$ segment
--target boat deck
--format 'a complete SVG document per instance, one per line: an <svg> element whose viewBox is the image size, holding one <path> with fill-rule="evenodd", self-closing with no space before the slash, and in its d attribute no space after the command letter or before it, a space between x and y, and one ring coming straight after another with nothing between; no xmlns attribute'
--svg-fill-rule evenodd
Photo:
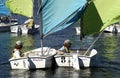
<svg viewBox="0 0 120 78"><path fill-rule="evenodd" d="M70 53L66 53L62 55L55 55L55 57L67 56L70 57L74 55L72 54L77 54L78 56L82 56L86 57L84 56L89 57L91 53L91 51L85 52L88 51L84 49L82 50L71 50L71 52Z"/></svg>

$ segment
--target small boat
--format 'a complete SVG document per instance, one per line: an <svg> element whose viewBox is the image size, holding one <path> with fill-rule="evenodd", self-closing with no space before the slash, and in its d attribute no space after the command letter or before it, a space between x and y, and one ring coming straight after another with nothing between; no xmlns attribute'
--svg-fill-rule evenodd
<svg viewBox="0 0 120 78"><path fill-rule="evenodd" d="M35 28L27 28L26 25L15 25L10 27L11 33L15 33L28 34L32 34L40 32L39 31L39 25L35 24L34 27Z"/></svg>
<svg viewBox="0 0 120 78"><path fill-rule="evenodd" d="M119 33L120 31L120 24L116 23L118 24L115 24L111 25L104 29L104 32L113 33Z"/></svg>
<svg viewBox="0 0 120 78"><path fill-rule="evenodd" d="M5 5L5 1L7 0L1 0L0 3L0 32L6 31L10 31L10 26L12 26L18 24L17 19L10 18L10 11Z"/></svg>
<svg viewBox="0 0 120 78"><path fill-rule="evenodd" d="M94 56L97 54L97 50L95 49L87 50L89 49L83 49L85 50L81 49L77 49L79 50L74 50L72 51L71 49L70 53L66 53L62 55L58 54L57 54L54 56L55 58L56 65L59 67L72 67L78 70L79 69L81 68L79 67L90 67L91 60L93 57ZM79 8L79 10L78 11L74 11L73 14L70 14L75 16L73 17L77 16L77 13L79 15L83 13L84 13L84 12L87 2L88 1L84 0L79 1L75 0L73 4L69 5L71 6L74 5L72 6L76 5L79 5L75 8L73 9L76 10ZM80 30L82 29L78 29L80 25L78 27L76 26L78 33L77 31L77 35L80 35L81 34ZM79 16L79 18L74 21L74 23L77 22L79 22L79 20L81 16ZM72 19L67 19L69 22L69 20L72 21L76 19L74 18L70 18ZM72 7L71 8L69 7L70 8L66 7L69 9L72 9ZM65 3L64 7L66 5ZM70 21L69 23L71 23Z"/></svg>
<svg viewBox="0 0 120 78"><path fill-rule="evenodd" d="M41 54L41 50L43 49L40 48L35 49L24 53L24 57L18 58L16 59L10 58L9 61L12 69L29 69L27 70L31 69L35 69L46 68L51 68L52 66L53 57L56 53L56 50L48 47L43 47L43 48L44 55Z"/></svg>
<svg viewBox="0 0 120 78"><path fill-rule="evenodd" d="M87 52L87 53L88 54L83 54L86 53L86 50L86 49L82 50L76 50L75 50L69 53L65 53L64 55L55 55L55 60L58 67L73 67L74 64L76 60L73 59L73 55L75 55L76 53L76 51L77 51L77 55L78 61L80 67L84 67L85 68L90 67L91 59L91 58L97 54L97 50L93 49L91 51Z"/></svg>
<svg viewBox="0 0 120 78"><path fill-rule="evenodd" d="M0 22L0 32L8 31L12 30L10 28L13 26L18 24L17 20L16 22L10 22L8 23Z"/></svg>
<svg viewBox="0 0 120 78"><path fill-rule="evenodd" d="M93 44L98 40L105 28L112 24L116 22L119 22L120 17L119 4L118 4L120 1L118 0L117 0L113 3L115 4L111 6L112 0L94 0L94 1L92 0L87 2L87 0L82 0L79 2L79 1L75 4L80 3L82 3L84 4L82 5L86 7L82 9L86 10L83 13L83 15L80 21L81 22L80 27L76 27L76 28L78 32L77 33L78 35L80 31L80 38L82 43L82 38L85 38L83 37L88 36L94 34L99 34L97 38L95 40L87 50L85 50L83 54L81 54L82 50L81 49L77 51L78 50L74 51L78 54L73 53L61 55L56 55L54 56L57 64L57 66L64 67L62 66L68 67L72 67L76 69L78 69L83 66L84 67L90 67L90 62L93 57L97 54L97 50L95 49L91 49L93 48ZM111 7L111 9L109 9L107 8ZM77 14L77 13L79 14L80 12L75 13ZM86 1L87 3L85 6ZM104 2L105 4L103 7ZM103 9L100 8L105 8Z"/></svg>
<svg viewBox="0 0 120 78"><path fill-rule="evenodd" d="M120 31L120 25L118 24L115 24L111 25L105 28L104 31L104 32L108 33L106 32L111 33L119 33ZM76 35L80 35L80 27L75 27L76 33Z"/></svg>
<svg viewBox="0 0 120 78"><path fill-rule="evenodd" d="M9 8L11 12L19 15L27 17L27 18L34 17L33 14L34 16L33 12L34 14L33 10L34 12L34 1L30 0L29 1L25 0L23 1L17 0L19 1L11 0L7 0L6 3L7 8ZM24 25L22 23L21 25L17 25L11 26L10 30L12 34L13 33L27 34L33 34L39 32L39 31L38 28L39 30L39 25L36 25L35 23L34 27L28 28ZM24 6L20 6L19 4L25 4ZM29 5L27 5L24 3L27 3L28 1Z"/></svg>

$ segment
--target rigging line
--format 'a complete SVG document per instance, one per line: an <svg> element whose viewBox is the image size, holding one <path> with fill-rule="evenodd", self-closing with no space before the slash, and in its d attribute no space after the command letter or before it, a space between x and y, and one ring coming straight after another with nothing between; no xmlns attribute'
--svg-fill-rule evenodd
<svg viewBox="0 0 120 78"><path fill-rule="evenodd" d="M38 9L37 14L38 16L42 8L42 3L41 5L38 1Z"/></svg>
<svg viewBox="0 0 120 78"><path fill-rule="evenodd" d="M82 55L86 55L88 52L92 47L95 43L100 37L102 35L103 31L99 34L99 35L92 43L85 53Z"/></svg>

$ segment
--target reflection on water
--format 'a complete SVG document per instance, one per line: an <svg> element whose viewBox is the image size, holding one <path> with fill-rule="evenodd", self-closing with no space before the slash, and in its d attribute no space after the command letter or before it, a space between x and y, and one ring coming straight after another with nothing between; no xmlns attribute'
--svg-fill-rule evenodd
<svg viewBox="0 0 120 78"><path fill-rule="evenodd" d="M100 38L96 44L96 47L98 51L98 59L99 57L98 61L98 65L99 67L103 67L111 69L118 69L115 71L120 70L119 68L120 64L120 59L119 61L120 57L119 58L120 52L119 54L120 50L119 48L120 44L120 34L106 33L104 33L101 38Z"/></svg>
<svg viewBox="0 0 120 78"><path fill-rule="evenodd" d="M102 43L103 43L102 47L103 45L104 54L103 54L106 59L109 60L115 60L116 58L116 52L118 44L118 41L117 36L116 36L112 35L114 36L104 37ZM108 33L103 33L106 35Z"/></svg>
<svg viewBox="0 0 120 78"><path fill-rule="evenodd" d="M89 68L85 69L81 69L80 71L76 71L72 68L62 68L60 67L54 70L48 69L34 70L28 70L30 71L26 70L12 70L10 71L10 75L11 77L9 78L17 78L15 77L20 78L89 78L91 73Z"/></svg>
<svg viewBox="0 0 120 78"><path fill-rule="evenodd" d="M90 68L82 69L80 71L76 71L72 68L68 68L60 67L57 69L56 69L55 73L54 78L89 78L91 73L90 70Z"/></svg>
<svg viewBox="0 0 120 78"><path fill-rule="evenodd" d="M46 70L11 70L10 72L11 78L17 78L15 77L20 78L47 78L45 77L47 72Z"/></svg>
<svg viewBox="0 0 120 78"><path fill-rule="evenodd" d="M95 39L95 37L93 36L84 36L86 37L82 39L84 40L80 41L80 36L79 35L75 35L72 39L72 48L76 49L80 49L80 48L84 49L88 49ZM94 47L94 46L93 45L93 47Z"/></svg>

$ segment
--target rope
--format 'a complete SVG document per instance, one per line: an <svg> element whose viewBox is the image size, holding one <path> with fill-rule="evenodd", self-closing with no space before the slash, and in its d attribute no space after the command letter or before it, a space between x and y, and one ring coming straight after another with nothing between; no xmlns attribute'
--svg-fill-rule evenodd
<svg viewBox="0 0 120 78"><path fill-rule="evenodd" d="M98 39L99 37L100 39L101 34L102 36L103 30L99 35L92 43L85 53L84 54L85 56L92 47Z"/></svg>

